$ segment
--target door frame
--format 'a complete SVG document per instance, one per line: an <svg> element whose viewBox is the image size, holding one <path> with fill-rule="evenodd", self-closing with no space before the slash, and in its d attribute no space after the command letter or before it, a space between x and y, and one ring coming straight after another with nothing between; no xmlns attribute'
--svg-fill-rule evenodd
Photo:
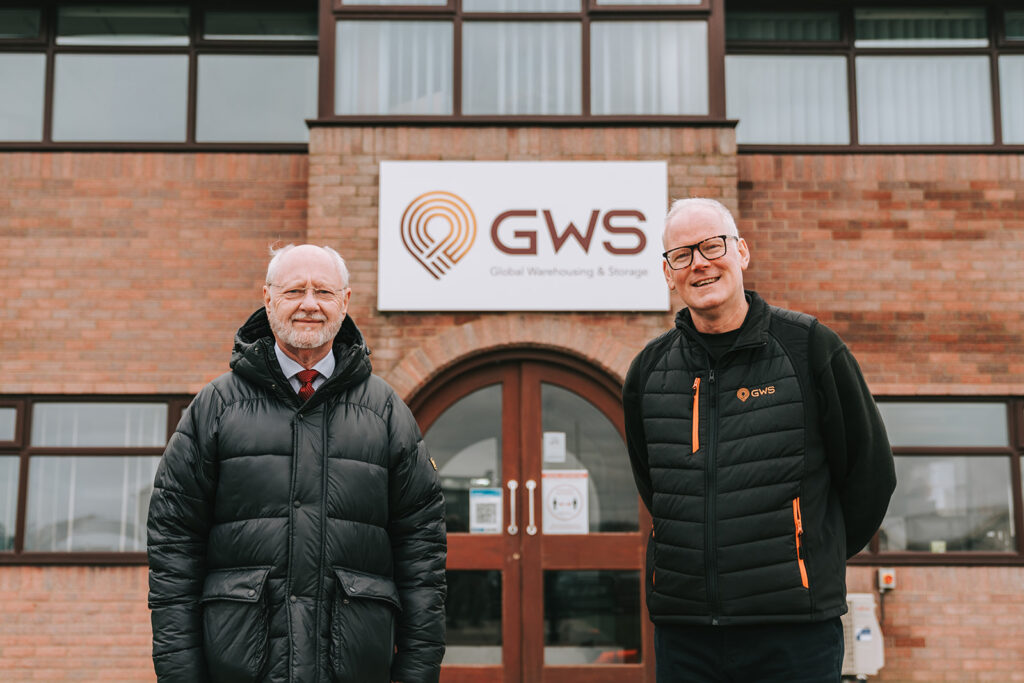
<svg viewBox="0 0 1024 683"><path fill-rule="evenodd" d="M617 683L640 673L637 681L655 681L653 627L647 614L644 585L646 539L652 524L650 516L638 495L638 531L601 534L602 562L567 563L565 558L580 555L586 539L560 535L557 543L545 543L542 534L526 540L522 537L526 500L522 481L533 476L526 468L540 470L539 454L525 455L523 445L539 439L541 405L524 405L523 386L548 380L586 399L589 390L597 389L605 395L601 401L590 401L614 426L625 441L622 409L611 410L610 405L621 401L621 382L581 358L546 349L516 348L472 356L441 371L407 401L423 433L456 401L482 387L502 383L502 427L503 451L516 454L516 458L502 458L503 492L508 479L520 481L516 504L521 528L517 536L504 533L490 538L470 538L469 534L451 534L448 539L448 566L456 570L464 568L498 569L503 572L502 591L503 666L497 680L572 683L579 681ZM641 637L643 656L641 665L543 666L543 609L524 610L522 594L543 600L543 569L583 569L638 569L640 573ZM496 666L447 665L442 668L442 680L447 683L495 680ZM504 515L509 503L503 498Z"/></svg>

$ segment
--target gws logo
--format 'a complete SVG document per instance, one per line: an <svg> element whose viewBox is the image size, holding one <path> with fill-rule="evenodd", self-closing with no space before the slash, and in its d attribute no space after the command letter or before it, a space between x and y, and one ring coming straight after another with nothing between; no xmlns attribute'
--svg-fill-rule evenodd
<svg viewBox="0 0 1024 683"><path fill-rule="evenodd" d="M401 219L401 233L403 244L410 253L435 279L439 279L467 253L475 241L477 228L475 215L467 203L456 194L440 191L426 193L416 198L408 205Z"/></svg>
<svg viewBox="0 0 1024 683"><path fill-rule="evenodd" d="M757 388L750 390L746 388L740 388L736 393L737 398L742 402L746 402L750 398L755 398L766 395L775 394L775 386L767 386L769 387Z"/></svg>

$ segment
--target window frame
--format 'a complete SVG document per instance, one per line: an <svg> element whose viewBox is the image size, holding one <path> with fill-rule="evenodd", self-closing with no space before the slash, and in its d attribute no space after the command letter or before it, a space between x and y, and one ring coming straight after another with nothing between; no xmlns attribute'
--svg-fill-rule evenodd
<svg viewBox="0 0 1024 683"><path fill-rule="evenodd" d="M7 52L41 53L46 55L42 139L37 141L7 141L0 139L0 151L36 150L55 151L127 150L136 151L229 151L306 152L308 143L284 142L196 142L198 74L198 58L203 55L318 55L318 40L277 40L207 39L203 37L206 10L268 10L293 9L290 5L270 0L251 0L242 7L225 0L206 2L199 0L159 0L161 5L186 7L189 11L188 45L56 45L58 5L120 4L149 4L139 0L48 0L34 4L25 0L3 2L3 7L33 9L40 11L40 35L35 39L0 39L0 55ZM186 132L184 141L163 142L143 141L53 141L55 63L57 54L105 54L122 55L141 54L164 55L186 55L188 59L188 77L186 99ZM309 11L317 11L310 0Z"/></svg>
<svg viewBox="0 0 1024 683"><path fill-rule="evenodd" d="M162 456L165 447L34 447L26 435L31 434L31 423L34 406L45 403L164 403L167 407L166 440L174 433L183 411L193 399L191 395L170 394L150 395L41 395L0 396L0 406L18 408L16 424L20 443L0 442L0 456L18 456L18 475L14 541L13 549L0 552L0 567L7 565L146 565L147 553L134 551L24 551L24 541L27 509L29 466L30 458L43 456L86 457L107 457Z"/></svg>
<svg viewBox="0 0 1024 683"><path fill-rule="evenodd" d="M875 397L877 403L960 403L971 402L1004 403L1006 412L1008 437L1006 446L969 447L965 446L935 447L911 446L894 446L892 450L895 457L940 457L944 456L973 457L1009 457L1012 497L1011 523L1016 533L1013 550L1006 552L966 551L950 551L942 553L933 553L918 551L881 551L877 531L866 548L848 561L851 566L862 565L876 566L880 564L899 566L985 566L1024 565L1024 480L1022 476L1022 461L1024 457L1024 398L1011 396L954 396L889 395Z"/></svg>
<svg viewBox="0 0 1024 683"><path fill-rule="evenodd" d="M326 126L365 125L430 125L463 126L506 124L521 125L646 125L685 124L689 126L710 126L735 125L725 117L724 50L724 0L705 0L693 5L597 5L596 0L579 0L581 10L574 12L462 12L460 0L449 0L445 6L402 6L342 5L343 0L320 0L320 93L318 118L313 123ZM450 21L453 25L453 90L452 115L338 115L334 113L335 45L335 23L339 21L388 20ZM579 21L581 25L581 62L582 80L580 113L568 115L468 115L463 113L462 100L463 21L482 22L518 22ZM591 115L591 49L590 26L592 20L613 21L693 20L707 22L708 96L708 113L703 115Z"/></svg>
<svg viewBox="0 0 1024 683"><path fill-rule="evenodd" d="M997 0L987 0L981 6L986 12L988 46L982 47L855 47L855 9L892 8L893 3L876 0L855 1L839 0L825 8L811 0L794 0L770 9L781 13L832 10L838 13L840 25L840 41L729 41L725 43L725 55L761 55L842 56L846 59L847 73L849 144L751 143L738 143L739 153L790 153L795 152L816 154L855 153L873 154L884 153L1000 153L1015 154L1024 152L1024 144L1005 144L1003 138L998 61L1000 55L1024 54L1024 40L1006 40L1005 35L1005 17L1007 3ZM859 139L856 64L857 56L985 56L988 60L993 143L947 144L862 144ZM976 8L977 4L944 0L928 3L917 0L906 0L894 6L909 9ZM754 0L729 0L730 11L766 11L762 4Z"/></svg>

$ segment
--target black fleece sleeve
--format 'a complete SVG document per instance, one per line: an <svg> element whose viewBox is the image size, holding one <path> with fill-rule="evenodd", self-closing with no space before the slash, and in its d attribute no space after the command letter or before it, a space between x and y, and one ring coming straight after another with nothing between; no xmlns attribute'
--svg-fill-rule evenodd
<svg viewBox="0 0 1024 683"><path fill-rule="evenodd" d="M633 474L641 498L650 512L652 508L653 489L648 462L647 443L642 421L642 395L645 370L641 354L632 363L625 380L622 397L626 435L627 448Z"/></svg>
<svg viewBox="0 0 1024 683"><path fill-rule="evenodd" d="M830 467L833 487L838 491L845 520L847 558L851 557L864 548L881 524L896 484L893 456L882 420L856 360L837 334L819 323L812 329L810 341L810 360L816 383L821 410L821 426Z"/></svg>

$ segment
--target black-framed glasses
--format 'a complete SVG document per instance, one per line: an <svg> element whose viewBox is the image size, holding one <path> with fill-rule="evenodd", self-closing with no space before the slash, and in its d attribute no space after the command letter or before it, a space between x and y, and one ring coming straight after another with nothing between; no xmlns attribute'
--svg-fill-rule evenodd
<svg viewBox="0 0 1024 683"><path fill-rule="evenodd" d="M707 238L697 243L678 247L668 250L662 254L671 269L676 270L687 268L692 264L694 251L698 251L707 260L715 260L727 255L727 239L740 239L731 235L719 235Z"/></svg>

